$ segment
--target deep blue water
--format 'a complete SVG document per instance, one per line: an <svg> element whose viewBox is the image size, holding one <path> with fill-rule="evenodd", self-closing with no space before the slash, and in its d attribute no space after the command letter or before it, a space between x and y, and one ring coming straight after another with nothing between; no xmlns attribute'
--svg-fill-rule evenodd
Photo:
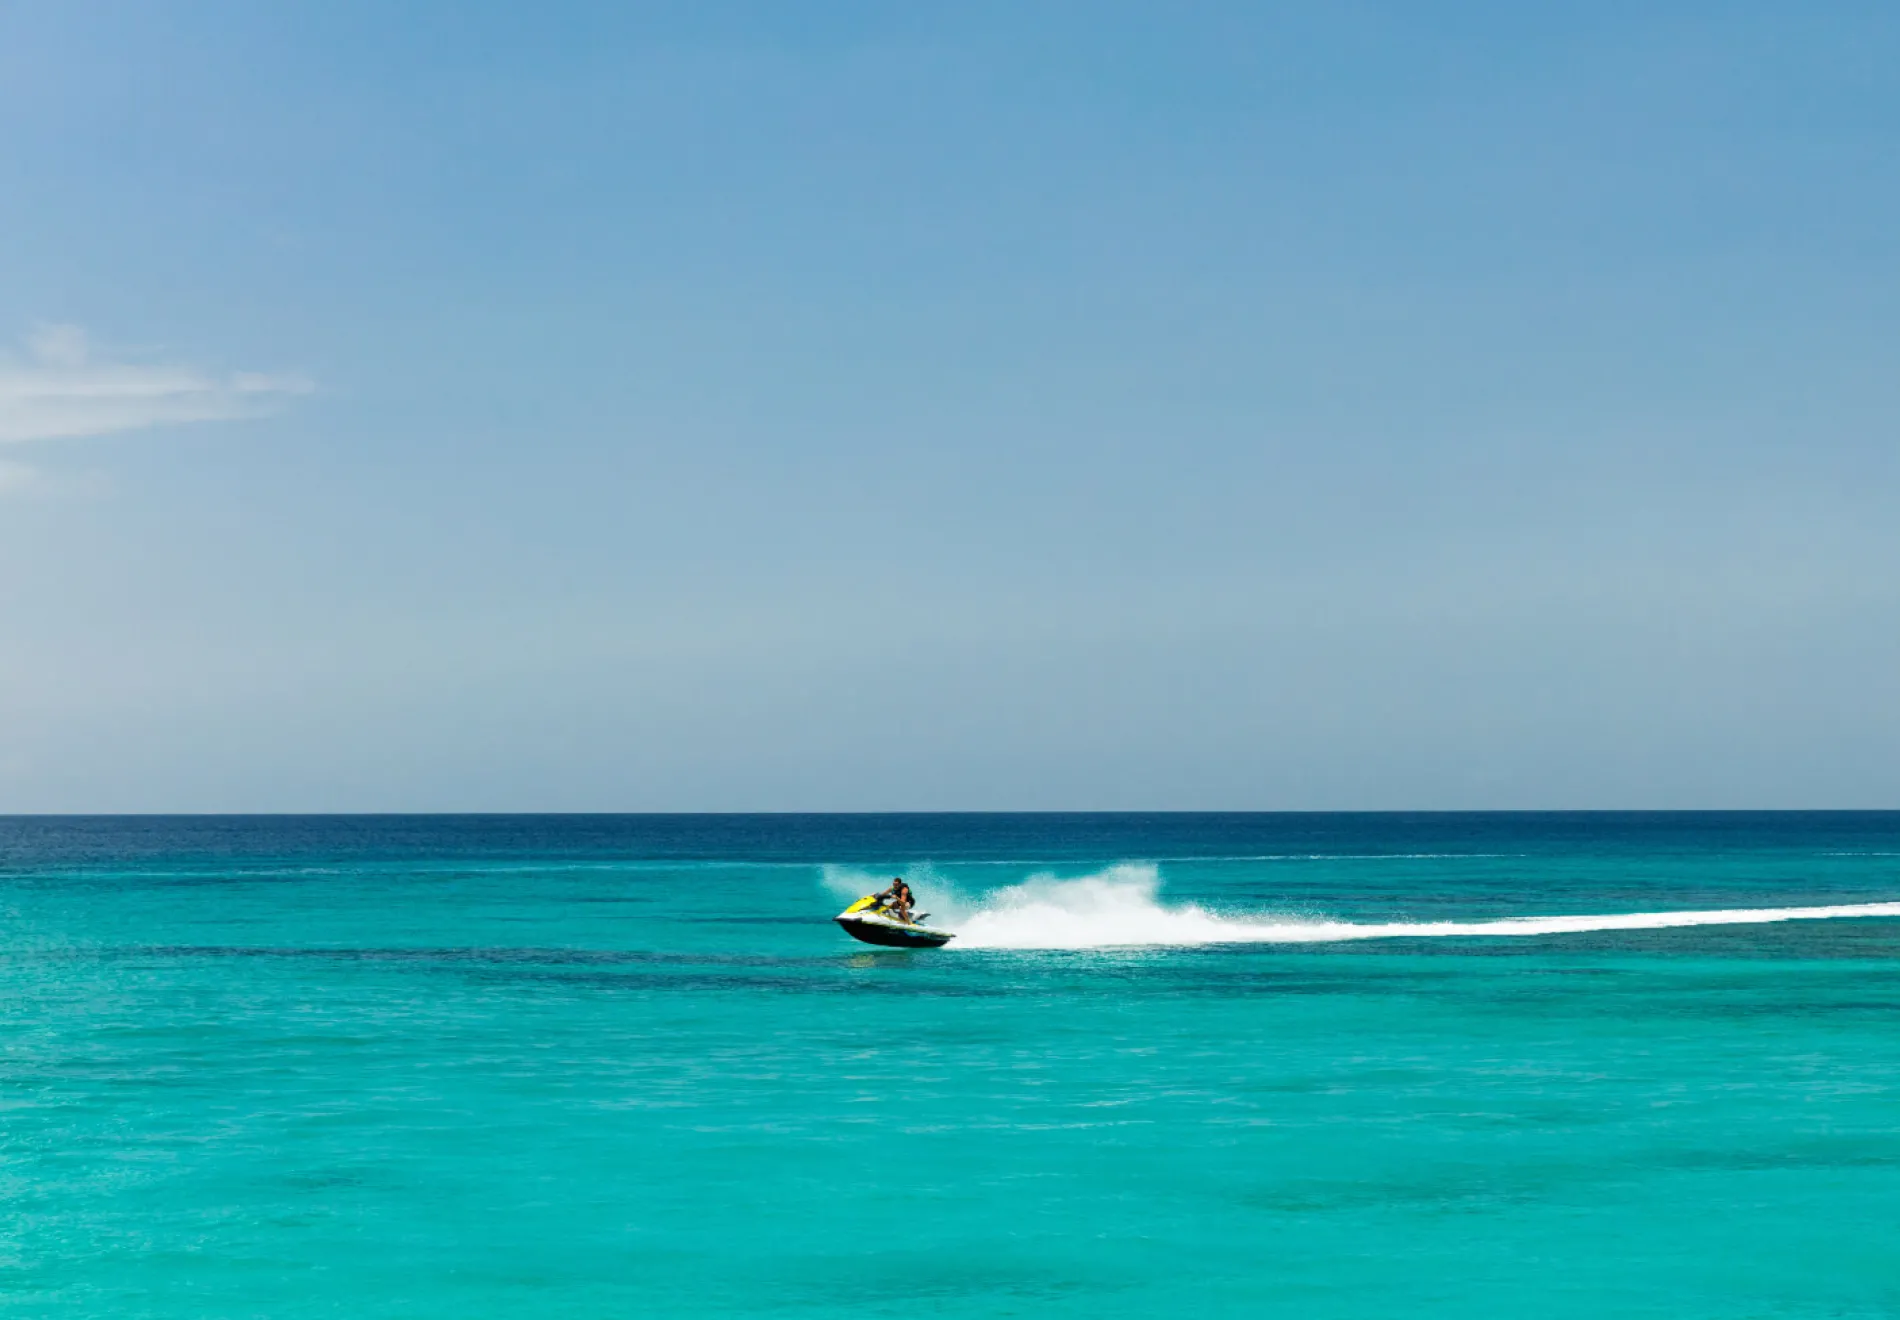
<svg viewBox="0 0 1900 1320"><path fill-rule="evenodd" d="M0 1302L19 1316L1200 1315L1894 1316L1900 1311L1900 921L1885 915L1628 930L1586 928L1603 916L1850 906L1900 901L1900 813L1742 814L79 818L1 819ZM942 951L896 953L854 944L828 920L846 898L902 870L962 938ZM1574 933L1438 935L1431 923L1577 917ZM1417 935L1336 939L1393 923Z"/></svg>

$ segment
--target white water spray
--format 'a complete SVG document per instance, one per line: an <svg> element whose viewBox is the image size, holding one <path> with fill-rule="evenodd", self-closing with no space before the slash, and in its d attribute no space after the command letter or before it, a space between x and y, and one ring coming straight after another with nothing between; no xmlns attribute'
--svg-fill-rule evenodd
<svg viewBox="0 0 1900 1320"><path fill-rule="evenodd" d="M1900 917L1900 901L1801 907L1523 917L1465 922L1354 923L1292 914L1225 915L1192 904L1166 905L1159 900L1160 876L1153 865L1126 863L1074 880L1040 875L969 900L925 868L906 872L923 908L933 913L932 925L957 932L951 948L1010 949L1074 949L1255 943L1286 944L1393 938L1508 937L1865 917ZM824 882L836 894L855 898L889 883L858 872L827 867Z"/></svg>

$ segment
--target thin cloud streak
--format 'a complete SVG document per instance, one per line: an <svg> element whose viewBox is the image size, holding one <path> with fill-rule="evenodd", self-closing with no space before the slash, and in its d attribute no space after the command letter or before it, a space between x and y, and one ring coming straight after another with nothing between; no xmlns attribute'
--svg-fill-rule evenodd
<svg viewBox="0 0 1900 1320"><path fill-rule="evenodd" d="M41 475L37 469L25 464L10 462L0 462L0 495L9 495L25 492L41 484Z"/></svg>
<svg viewBox="0 0 1900 1320"><path fill-rule="evenodd" d="M155 365L101 360L95 355L84 331L75 325L42 326L28 338L25 357L0 357L0 444L69 439L194 422L241 419L269 414L292 397L312 392L311 381L296 375L241 372L220 374L185 365Z"/></svg>

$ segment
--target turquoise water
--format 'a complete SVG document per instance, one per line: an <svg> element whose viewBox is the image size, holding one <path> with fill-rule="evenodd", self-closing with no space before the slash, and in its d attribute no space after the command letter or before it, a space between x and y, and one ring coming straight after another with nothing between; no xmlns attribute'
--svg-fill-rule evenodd
<svg viewBox="0 0 1900 1320"><path fill-rule="evenodd" d="M0 983L6 1002L0 1070L0 1303L17 1316L1186 1316L1900 1316L1900 919L1865 917L1552 934L1433 935L1430 924L1547 916L1829 908L1900 900L1900 814L1738 816L906 817L0 820ZM827 920L847 894L900 869L977 947L885 952L854 944ZM1358 940L1347 926L1396 925L1422 933Z"/></svg>

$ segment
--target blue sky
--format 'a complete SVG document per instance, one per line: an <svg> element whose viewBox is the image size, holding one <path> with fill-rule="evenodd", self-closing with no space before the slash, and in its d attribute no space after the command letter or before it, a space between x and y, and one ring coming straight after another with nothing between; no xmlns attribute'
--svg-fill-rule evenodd
<svg viewBox="0 0 1900 1320"><path fill-rule="evenodd" d="M1878 4L867 4L9 3L0 21L0 811L1671 807L1900 806L1900 82L1900 11Z"/></svg>

